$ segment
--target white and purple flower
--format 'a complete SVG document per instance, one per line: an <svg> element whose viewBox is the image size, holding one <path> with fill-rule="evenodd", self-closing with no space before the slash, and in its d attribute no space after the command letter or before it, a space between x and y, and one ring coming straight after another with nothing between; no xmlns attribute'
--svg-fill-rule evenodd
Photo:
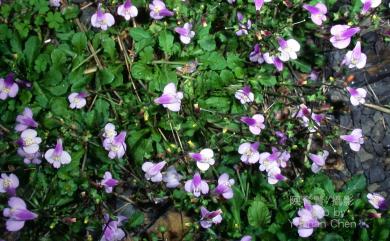
<svg viewBox="0 0 390 241"><path fill-rule="evenodd" d="M150 17L156 20L159 20L164 18L165 17L173 16L174 14L173 12L167 9L165 4L163 1L159 0L152 0L154 1L150 4L149 5L150 13Z"/></svg>
<svg viewBox="0 0 390 241"><path fill-rule="evenodd" d="M131 0L126 0L123 4L118 7L117 12L118 15L122 16L128 21L132 18L136 17L138 15L138 11L137 7L136 7L132 4Z"/></svg>
<svg viewBox="0 0 390 241"><path fill-rule="evenodd" d="M189 156L195 160L196 162L197 167L202 171L205 171L209 169L210 167L210 166L214 165L215 162L214 157L214 153L212 150L212 149L207 148L202 150L198 153L189 153Z"/></svg>
<svg viewBox="0 0 390 241"><path fill-rule="evenodd" d="M200 175L197 171L197 173L195 173L192 179L185 182L185 191L186 191L193 194L195 197L199 197L202 194L206 195L209 191L209 187L206 181L202 180Z"/></svg>
<svg viewBox="0 0 390 241"><path fill-rule="evenodd" d="M38 123L33 119L33 114L31 109L29 108L25 108L22 114L17 116L16 121L18 123L15 127L15 130L19 132L21 132L27 129L32 128L36 128L38 127Z"/></svg>
<svg viewBox="0 0 390 241"><path fill-rule="evenodd" d="M28 210L26 204L21 198L17 197L11 197L8 202L8 204L9 208L5 208L3 211L3 216L7 218L8 218L6 222L6 229L11 232L13 232L18 231L24 227L25 221L35 220L38 216L38 215Z"/></svg>
<svg viewBox="0 0 390 241"><path fill-rule="evenodd" d="M111 219L108 214L104 214L104 219L105 223L102 228L103 232L103 235L100 241L118 241L122 240L125 236L125 232L120 228L122 226L122 222L128 219L124 216L118 216L116 220Z"/></svg>
<svg viewBox="0 0 390 241"><path fill-rule="evenodd" d="M238 36L247 35L249 30L251 29L252 23L250 19L249 18L245 24L244 19L244 18L242 14L239 11L237 14L237 18L239 22L239 28L236 32L237 37Z"/></svg>
<svg viewBox="0 0 390 241"><path fill-rule="evenodd" d="M361 13L364 14L366 14L368 12L372 9L377 7L381 4L381 0L362 0L360 1L364 4L363 5Z"/></svg>
<svg viewBox="0 0 390 241"><path fill-rule="evenodd" d="M264 61L269 64L273 64L277 70L279 72L283 70L284 66L282 60L277 56L270 55L270 54L271 53L267 52L263 54Z"/></svg>
<svg viewBox="0 0 390 241"><path fill-rule="evenodd" d="M15 196L16 194L16 188L18 188L19 184L19 180L17 176L16 175L12 173L8 175L4 173L2 173L0 179L0 193L7 193L8 195Z"/></svg>
<svg viewBox="0 0 390 241"><path fill-rule="evenodd" d="M258 151L258 148L260 143L259 142L251 143L248 142L244 143L239 146L238 153L241 154L241 161L246 164L252 164L257 163L260 159L260 155Z"/></svg>
<svg viewBox="0 0 390 241"><path fill-rule="evenodd" d="M336 25L332 27L330 31L331 31L332 37L330 38L330 42L331 42L333 46L339 49L342 49L347 48L351 41L351 38L360 31L359 27L351 27L347 25Z"/></svg>
<svg viewBox="0 0 390 241"><path fill-rule="evenodd" d="M278 40L279 46L278 50L280 51L279 58L281 61L285 62L291 59L293 60L297 59L297 52L300 51L300 45L295 39L291 39L285 40L283 38L279 38Z"/></svg>
<svg viewBox="0 0 390 241"><path fill-rule="evenodd" d="M61 3L61 0L49 0L49 5L52 7L60 7Z"/></svg>
<svg viewBox="0 0 390 241"><path fill-rule="evenodd" d="M329 154L329 152L325 150L317 154L315 154L309 153L309 157L313 162L311 168L311 169L313 172L314 173L318 173L325 165L326 160Z"/></svg>
<svg viewBox="0 0 390 241"><path fill-rule="evenodd" d="M153 101L157 104L161 104L166 108L167 108L172 111L176 112L180 111L181 105L181 101L183 98L183 92L177 91L176 86L174 83L170 83L165 86L163 91L163 95L162 95Z"/></svg>
<svg viewBox="0 0 390 241"><path fill-rule="evenodd" d="M251 53L249 54L249 58L251 62L253 62L261 64L264 62L264 59L262 54L260 50L260 46L259 44L255 44L253 49Z"/></svg>
<svg viewBox="0 0 390 241"><path fill-rule="evenodd" d="M367 59L367 56L363 53L361 51L361 45L360 41L358 41L355 47L352 51L348 51L345 56L341 64L347 65L349 69L350 68L355 68L361 69L365 67Z"/></svg>
<svg viewBox="0 0 390 241"><path fill-rule="evenodd" d="M101 4L99 3L98 7L97 12L93 14L91 18L91 22L92 26L96 28L100 28L103 30L107 30L107 29L115 24L115 20L112 14L110 13L105 13L101 8Z"/></svg>
<svg viewBox="0 0 390 241"><path fill-rule="evenodd" d="M257 114L252 117L243 117L242 116L241 121L249 126L249 129L251 133L255 135L259 135L261 132L261 130L265 128L264 121L264 116L260 114Z"/></svg>
<svg viewBox="0 0 390 241"><path fill-rule="evenodd" d="M235 183L234 179L229 179L229 175L227 173L223 173L219 178L217 187L215 189L215 193L222 196L222 197L226 199L230 199L233 198L233 193L234 195L232 188L231 188L234 183Z"/></svg>
<svg viewBox="0 0 390 241"><path fill-rule="evenodd" d="M368 193L367 196L367 198L370 204L376 209L384 210L388 209L388 203L384 197L377 193Z"/></svg>
<svg viewBox="0 0 390 241"><path fill-rule="evenodd" d="M36 131L32 129L25 129L21 134L21 136L17 143L23 150L24 151L29 154L33 154L39 151L39 145L42 141L43 140L39 137L37 137L37 131Z"/></svg>
<svg viewBox="0 0 390 241"><path fill-rule="evenodd" d="M14 79L15 75L12 73L11 73L7 75L5 79L1 78L0 79L0 100L6 100L8 97L13 98L18 94L19 88L18 84L16 83Z"/></svg>
<svg viewBox="0 0 390 241"><path fill-rule="evenodd" d="M185 23L183 27L176 27L174 31L180 35L180 39L183 44L188 44L190 43L192 38L195 36L195 32L193 31L192 30L192 24L190 23Z"/></svg>
<svg viewBox="0 0 390 241"><path fill-rule="evenodd" d="M311 15L312 22L319 26L322 25L323 21L326 21L327 17L326 18L327 9L326 5L320 2L312 6L307 4L303 4L303 8L307 10Z"/></svg>
<svg viewBox="0 0 390 241"><path fill-rule="evenodd" d="M221 217L222 211L223 210L219 209L215 211L209 211L204 207L203 206L199 209L201 209L201 218L200 223L203 228L209 228L214 224L218 224L222 222L222 215Z"/></svg>
<svg viewBox="0 0 390 241"><path fill-rule="evenodd" d="M70 154L66 151L63 150L62 140L58 138L57 143L54 149L50 149L46 151L45 155L44 155L46 160L51 164L53 165L53 167L58 169L62 165L68 164L71 162L71 158Z"/></svg>
<svg viewBox="0 0 390 241"><path fill-rule="evenodd" d="M39 151L35 153L31 154L27 153L22 149L24 148L18 148L17 150L17 154L22 157L24 158L24 163L27 164L37 164L37 165L41 163L41 160L42 156L40 152Z"/></svg>
<svg viewBox="0 0 390 241"><path fill-rule="evenodd" d="M361 88L357 88L347 87L347 91L349 92L351 96L350 97L350 101L353 106L357 106L365 103L365 99L367 94L367 92L365 89Z"/></svg>
<svg viewBox="0 0 390 241"><path fill-rule="evenodd" d="M145 177L147 180L151 180L153 182L161 182L163 178L161 171L164 167L166 164L165 160L160 162L156 163L157 164L150 162L146 162L142 165L142 169L145 173Z"/></svg>
<svg viewBox="0 0 390 241"><path fill-rule="evenodd" d="M356 152L358 152L360 149L362 144L364 144L364 140L361 129L355 129L348 135L341 135L340 138L345 141L348 142L351 149L352 150Z"/></svg>
<svg viewBox="0 0 390 241"><path fill-rule="evenodd" d="M170 188L175 188L180 185L180 181L181 181L183 177L178 173L174 166L169 166L167 170L165 174L164 172L163 179L161 179L165 182L167 187Z"/></svg>
<svg viewBox="0 0 390 241"><path fill-rule="evenodd" d="M107 193L112 193L114 187L118 185L119 181L113 178L111 172L107 171L104 174L102 182L101 180L101 185L104 186L106 194Z"/></svg>
<svg viewBox="0 0 390 241"><path fill-rule="evenodd" d="M106 151L107 149L108 153L109 151L108 156L110 159L121 158L125 155L125 152L127 148L126 141L125 143L126 135L126 131L121 131L118 135L113 138L107 138L103 141L103 145Z"/></svg>
<svg viewBox="0 0 390 241"><path fill-rule="evenodd" d="M103 137L107 139L113 139L117 134L115 125L111 123L107 123L104 128L104 130Z"/></svg>
<svg viewBox="0 0 390 241"><path fill-rule="evenodd" d="M304 208L300 209L298 212L298 217L295 217L292 222L298 229L298 233L300 237L304 237L305 238L311 236L314 231L314 229L319 227L320 226L320 222L319 220L323 218L325 216L325 212L323 208L319 205L316 204L312 205L309 200L305 198L303 199L304 203Z"/></svg>
<svg viewBox="0 0 390 241"><path fill-rule="evenodd" d="M72 109L79 109L83 108L86 104L86 98L88 95L88 94L84 92L79 92L81 93L72 93L68 96L68 100L70 104L69 107Z"/></svg>
<svg viewBox="0 0 390 241"><path fill-rule="evenodd" d="M240 104L250 103L254 101L254 95L250 87L250 86L245 85L242 89L237 90L235 93L235 98L239 100L242 103Z"/></svg>

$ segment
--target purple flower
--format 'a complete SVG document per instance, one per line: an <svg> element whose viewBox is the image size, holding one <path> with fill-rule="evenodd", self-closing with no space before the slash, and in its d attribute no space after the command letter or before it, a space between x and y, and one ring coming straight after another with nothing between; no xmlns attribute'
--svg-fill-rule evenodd
<svg viewBox="0 0 390 241"><path fill-rule="evenodd" d="M126 134L126 133L127 132L123 131L113 138L107 138L103 141L103 145L105 149L105 150L109 151L108 157L111 159L120 158L122 158L124 155L127 148L127 146L125 142Z"/></svg>
<svg viewBox="0 0 390 241"><path fill-rule="evenodd" d="M363 5L361 13L364 14L365 14L372 9L377 7L381 4L381 0L362 0L360 1L364 4Z"/></svg>
<svg viewBox="0 0 390 241"><path fill-rule="evenodd" d="M313 172L314 173L318 173L322 168L325 164L325 162L329 154L329 152L325 150L324 151L318 154L313 154L309 153L309 157L313 162L311 168L311 169Z"/></svg>
<svg viewBox="0 0 390 241"><path fill-rule="evenodd" d="M124 216L118 216L117 220L114 220L110 219L109 215L105 213L104 218L105 223L102 228L103 232L103 236L100 241L118 241L122 240L125 236L125 232L119 227L122 226L123 221L127 220L128 219Z"/></svg>
<svg viewBox="0 0 390 241"><path fill-rule="evenodd" d="M198 153L189 153L189 156L195 160L196 160L196 164L198 168L202 171L204 171L208 170L211 165L214 165L215 161L213 157L214 157L214 153L213 153L212 149L207 148L202 150Z"/></svg>
<svg viewBox="0 0 390 241"><path fill-rule="evenodd" d="M367 59L367 56L363 53L361 51L361 46L360 41L358 41L355 47L352 51L348 51L345 56L341 64L347 65L349 67L347 68L352 68L357 67L355 68L361 69L365 67Z"/></svg>
<svg viewBox="0 0 390 241"><path fill-rule="evenodd" d="M264 0L254 0L256 11L260 11L264 3Z"/></svg>
<svg viewBox="0 0 390 241"><path fill-rule="evenodd" d="M282 38L278 38L279 46L278 50L280 51L279 58L281 61L285 62L291 59L293 60L297 59L297 53L300 49L300 45L296 40L292 39L285 40Z"/></svg>
<svg viewBox="0 0 390 241"><path fill-rule="evenodd" d="M364 139L362 134L362 130L360 129L354 129L351 133L350 135L342 135L339 137L343 140L348 142L351 149L352 150L356 152L357 152L360 150L360 146L364 143Z"/></svg>
<svg viewBox="0 0 390 241"><path fill-rule="evenodd" d="M14 174L10 173L12 174L8 175L4 173L1 174L0 183L0 193L6 193L12 196L15 196L16 194L16 189L19 185L19 181L18 177Z"/></svg>
<svg viewBox="0 0 390 241"><path fill-rule="evenodd" d="M99 2L98 8L96 13L92 15L91 19L91 23L93 27L97 28L101 28L102 30L106 30L110 27L115 24L115 20L112 14L110 13L106 13L101 9L101 5Z"/></svg>
<svg viewBox="0 0 390 241"><path fill-rule="evenodd" d="M235 3L236 0L227 0L228 3L231 4Z"/></svg>
<svg viewBox="0 0 390 241"><path fill-rule="evenodd" d="M247 117L242 117L241 120L243 122L249 126L249 129L251 133L255 135L259 135L261 131L261 130L265 128L264 121L264 116L260 114L257 114L252 117L253 118Z"/></svg>
<svg viewBox="0 0 390 241"><path fill-rule="evenodd" d="M237 18L239 22L239 30L236 31L236 35L238 36L247 35L249 30L251 29L252 24L251 20L247 20L247 23L244 22L244 18L242 14L239 11L237 14Z"/></svg>
<svg viewBox="0 0 390 241"><path fill-rule="evenodd" d="M300 237L307 237L311 236L315 228L319 227L320 225L319 219L321 219L325 216L325 212L323 208L320 206L316 204L315 205L311 205L310 201L305 198L304 199L304 208L300 209L298 212L298 217L294 218L292 223L297 227L298 227L298 233Z"/></svg>
<svg viewBox="0 0 390 241"><path fill-rule="evenodd" d="M233 191L231 187L231 186L235 184L234 179L229 179L229 175L227 173L223 173L219 178L218 180L218 184L215 190L215 193L219 194L217 195L222 195L222 197L226 199L230 199L233 198Z"/></svg>
<svg viewBox="0 0 390 241"><path fill-rule="evenodd" d="M221 209L219 209L215 211L209 211L204 207L202 205L201 210L201 218L200 223L203 228L209 228L214 224L218 224L222 222L222 215L221 217L222 212Z"/></svg>
<svg viewBox="0 0 390 241"><path fill-rule="evenodd" d="M339 49L343 49L347 47L350 43L353 36L360 31L360 27L355 27L351 28L350 26L346 25L336 25L332 27L330 31L333 36L330 38L330 42L331 42L333 46Z"/></svg>
<svg viewBox="0 0 390 241"><path fill-rule="evenodd" d="M240 100L241 104L250 103L254 101L254 95L252 91L251 90L250 86L245 86L241 89L236 91L235 96L236 99Z"/></svg>
<svg viewBox="0 0 390 241"><path fill-rule="evenodd" d="M311 18L314 24L315 23L317 25L322 25L322 22L327 20L325 19L327 19L325 14L327 13L327 6L320 2L313 6L306 4L303 5L303 8L307 10L311 14Z"/></svg>
<svg viewBox="0 0 390 241"><path fill-rule="evenodd" d="M260 155L258 151L259 143L260 142L251 143L247 142L240 145L238 151L240 155L241 153L241 161L246 164L252 164L257 163L260 159Z"/></svg>
<svg viewBox="0 0 390 241"><path fill-rule="evenodd" d="M314 70L313 70L310 72L309 79L315 81L317 80L319 76L319 72Z"/></svg>
<svg viewBox="0 0 390 241"><path fill-rule="evenodd" d="M249 58L251 62L255 62L261 64L264 62L264 59L262 54L260 50L260 46L259 44L255 44L253 49L249 56Z"/></svg>
<svg viewBox="0 0 390 241"><path fill-rule="evenodd" d="M33 154L39 151L39 145L42 141L43 140L39 137L37 137L37 133L35 130L31 129L26 129L21 133L21 137L17 142L25 152L29 154Z"/></svg>
<svg viewBox="0 0 390 241"><path fill-rule="evenodd" d="M49 0L49 5L53 7L60 7L61 3L61 0Z"/></svg>
<svg viewBox="0 0 390 241"><path fill-rule="evenodd" d="M127 21L131 19L129 18L133 18L137 16L138 15L138 11L137 7L136 7L132 4L131 0L127 0L123 3L125 4L120 5L117 10L118 15L123 16Z"/></svg>
<svg viewBox="0 0 390 241"><path fill-rule="evenodd" d="M207 183L208 182L203 181L201 178L200 174L197 171L193 177L193 179L191 180L186 181L185 186L185 190L190 193L194 193L192 194L196 197L198 197L202 194L207 194L209 191L209 187Z"/></svg>
<svg viewBox="0 0 390 241"><path fill-rule="evenodd" d="M57 143L54 149L50 149L46 151L45 155L44 155L46 160L51 164L53 165L53 167L58 169L62 165L68 164L71 162L71 158L70 154L66 151L63 150L62 140L61 139L57 139Z"/></svg>
<svg viewBox="0 0 390 241"><path fill-rule="evenodd" d="M19 90L19 86L17 84L14 80L15 75L13 73L9 73L5 79L1 78L0 79L0 99L2 100L6 100L8 97L13 98L16 96Z"/></svg>
<svg viewBox="0 0 390 241"><path fill-rule="evenodd" d="M33 220L37 218L39 216L38 215L28 210L25 203L21 198L15 197L11 197L8 202L8 204L9 208L5 208L3 211L3 216L9 219L6 222L6 229L11 232L18 231L24 227L25 221Z"/></svg>
<svg viewBox="0 0 390 241"><path fill-rule="evenodd" d="M161 104L166 108L167 108L172 111L176 112L180 111L181 100L183 99L183 92L177 92L175 83L170 83L165 86L163 91L163 95L162 95L153 101L157 104Z"/></svg>
<svg viewBox="0 0 390 241"><path fill-rule="evenodd" d="M384 197L377 193L368 193L367 196L369 202L375 209L386 210L388 208L388 204Z"/></svg>
<svg viewBox="0 0 390 241"><path fill-rule="evenodd" d="M103 185L105 189L106 193L112 193L114 187L119 184L118 180L112 178L112 174L108 171L106 171L103 177L103 180L101 181L101 185Z"/></svg>
<svg viewBox="0 0 390 241"><path fill-rule="evenodd" d="M280 167L281 167L285 168L290 157L290 154L286 151L282 152L277 149L278 148L272 147L272 154L267 152L262 153L260 154L259 163L260 163L259 170L262 171L266 171L268 176L268 182L271 184L275 184L279 181L286 179L281 173L281 171Z"/></svg>
<svg viewBox="0 0 390 241"><path fill-rule="evenodd" d="M142 165L142 169L145 173L145 177L147 180L151 180L153 182L161 182L162 180L162 175L161 171L166 164L166 162L164 161L162 161L155 164L151 162L146 162Z"/></svg>
<svg viewBox="0 0 390 241"><path fill-rule="evenodd" d="M193 31L192 30L192 24L190 23L185 23L183 27L176 27L174 31L180 35L180 39L183 44L188 44L190 43L192 38L195 36L195 32Z"/></svg>
<svg viewBox="0 0 390 241"><path fill-rule="evenodd" d="M351 96L350 97L351 104L354 106L358 106L360 104L364 104L365 102L365 98L367 94L367 92L366 90L362 88L358 88L356 89L351 87L347 87L347 89Z"/></svg>
<svg viewBox="0 0 390 241"><path fill-rule="evenodd" d="M273 64L275 67L279 72L283 70L283 63L280 58L276 56L270 55L271 54L267 52L263 54L264 61L269 64Z"/></svg>
<svg viewBox="0 0 390 241"><path fill-rule="evenodd" d="M33 114L30 108L25 108L22 114L17 116L16 121L18 123L15 127L15 130L19 132L21 132L29 128L36 128L38 127L38 123L33 119Z"/></svg>
<svg viewBox="0 0 390 241"><path fill-rule="evenodd" d="M88 96L87 93L83 92L79 92L81 93L72 93L68 96L68 100L70 104L69 108L70 107L72 109L79 109L83 108L86 104L86 97Z"/></svg>
<svg viewBox="0 0 390 241"><path fill-rule="evenodd" d="M159 20L165 17L174 15L174 13L166 8L166 6L164 2L160 0L152 0L154 1L150 4L149 5L150 13L150 17L156 20Z"/></svg>
<svg viewBox="0 0 390 241"><path fill-rule="evenodd" d="M163 181L166 182L166 186L169 188L175 188L180 185L180 182L183 177L177 172L174 166L169 166L166 172L163 176Z"/></svg>
<svg viewBox="0 0 390 241"><path fill-rule="evenodd" d="M248 235L243 236L240 240L241 241L252 241L252 237Z"/></svg>
<svg viewBox="0 0 390 241"><path fill-rule="evenodd" d="M31 154L26 153L23 149L24 148L18 148L17 150L17 154L22 157L24 158L24 163L27 164L40 164L41 162L41 153L39 151L35 153Z"/></svg>
<svg viewBox="0 0 390 241"><path fill-rule="evenodd" d="M305 104L301 104L299 107L299 109L297 113L296 112L296 117L299 118L309 117L311 113L311 109L306 106Z"/></svg>
<svg viewBox="0 0 390 241"><path fill-rule="evenodd" d="M103 137L104 137L108 139L113 139L117 134L116 129L115 131L115 126L111 123L107 123L104 128L104 130Z"/></svg>
<svg viewBox="0 0 390 241"><path fill-rule="evenodd" d="M280 131L276 131L275 134L279 139L278 143L281 145L284 145L288 139L284 132Z"/></svg>

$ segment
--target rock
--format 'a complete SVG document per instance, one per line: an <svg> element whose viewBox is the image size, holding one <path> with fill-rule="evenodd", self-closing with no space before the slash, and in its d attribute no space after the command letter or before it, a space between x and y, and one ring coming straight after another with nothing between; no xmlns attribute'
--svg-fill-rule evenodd
<svg viewBox="0 0 390 241"><path fill-rule="evenodd" d="M361 149L357 154L357 156L360 162L364 162L366 161L374 158L374 155L371 154L367 152L363 149Z"/></svg>
<svg viewBox="0 0 390 241"><path fill-rule="evenodd" d="M374 192L378 190L380 186L378 183L372 183L374 184L370 184L367 188L369 192Z"/></svg>
<svg viewBox="0 0 390 241"><path fill-rule="evenodd" d="M374 149L377 155L380 156L380 157L385 155L385 151L382 144L373 144Z"/></svg>
<svg viewBox="0 0 390 241"><path fill-rule="evenodd" d="M340 124L345 127L348 128L352 128L353 126L353 122L350 115L341 115L340 118Z"/></svg>
<svg viewBox="0 0 390 241"><path fill-rule="evenodd" d="M381 166L374 166L370 168L369 175L369 183L374 183L383 181L386 177L384 172L384 168Z"/></svg>

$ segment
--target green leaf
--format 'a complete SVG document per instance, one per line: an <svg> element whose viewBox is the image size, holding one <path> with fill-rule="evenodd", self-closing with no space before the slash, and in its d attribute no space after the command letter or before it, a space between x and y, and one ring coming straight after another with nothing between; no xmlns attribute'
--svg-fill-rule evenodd
<svg viewBox="0 0 390 241"><path fill-rule="evenodd" d="M172 50L174 41L174 37L173 36L170 32L166 31L163 31L163 32L159 34L159 45L162 50L167 54L171 54L173 52Z"/></svg>
<svg viewBox="0 0 390 241"><path fill-rule="evenodd" d="M209 54L206 54L200 57L200 61L205 64L208 65L211 70L222 70L226 68L227 64L225 58L220 53L216 52L213 52Z"/></svg>
<svg viewBox="0 0 390 241"><path fill-rule="evenodd" d="M256 201L253 201L248 210L248 214L247 215L249 224L254 227L264 227L268 224L270 223L271 219L270 213L268 208L263 202L259 200L254 200Z"/></svg>
<svg viewBox="0 0 390 241"><path fill-rule="evenodd" d="M323 241L344 241L344 239L342 238L343 237L335 233L329 233L324 237Z"/></svg>
<svg viewBox="0 0 390 241"><path fill-rule="evenodd" d="M99 72L98 76L101 82L101 84L106 85L104 84L109 84L113 82L115 78L115 75L108 69L104 69L100 71Z"/></svg>
<svg viewBox="0 0 390 241"><path fill-rule="evenodd" d="M141 63L136 63L132 66L131 73L133 77L133 78L143 80L152 80L153 76L153 70L148 65Z"/></svg>
<svg viewBox="0 0 390 241"><path fill-rule="evenodd" d="M366 180L365 176L361 174L362 175L357 175L352 177L345 185L343 189L343 190L347 195L351 195L364 191L366 186Z"/></svg>
<svg viewBox="0 0 390 241"><path fill-rule="evenodd" d="M65 63L66 63L67 59L66 54L63 49L56 49L52 51L51 55L51 59L54 67L59 68L63 68Z"/></svg>
<svg viewBox="0 0 390 241"><path fill-rule="evenodd" d="M225 97L209 97L205 102L205 103L208 109L209 108L214 109L223 112L228 112L230 108L230 99Z"/></svg>
<svg viewBox="0 0 390 241"><path fill-rule="evenodd" d="M298 60L294 60L290 62L292 63L291 64L295 67L300 71L304 73L309 73L311 72L311 68L309 64L307 64L302 61Z"/></svg>
<svg viewBox="0 0 390 241"><path fill-rule="evenodd" d="M39 52L40 48L40 41L38 37L36 36L32 36L26 41L25 45L24 54L26 58L28 67L31 67Z"/></svg>
<svg viewBox="0 0 390 241"><path fill-rule="evenodd" d="M52 99L50 104L51 108L51 112L52 111L54 115L63 117L67 117L69 114L69 110L68 103L65 97L57 97Z"/></svg>
<svg viewBox="0 0 390 241"><path fill-rule="evenodd" d="M79 7L77 5L73 4L67 6L62 9L62 13L65 18L65 19L70 20L68 19L73 19L77 17L80 11Z"/></svg>
<svg viewBox="0 0 390 241"><path fill-rule="evenodd" d="M258 76L258 79L260 83L264 86L268 87L272 87L272 86L276 85L277 81L275 76L271 76L267 75L266 76L260 75L262 76Z"/></svg>
<svg viewBox="0 0 390 241"><path fill-rule="evenodd" d="M102 44L105 55L106 54L112 59L116 58L115 57L116 50L115 46L115 42L112 38L108 37L103 39Z"/></svg>
<svg viewBox="0 0 390 241"><path fill-rule="evenodd" d="M199 44L203 50L208 51L212 51L216 49L216 43L213 36L210 35L198 41Z"/></svg>
<svg viewBox="0 0 390 241"><path fill-rule="evenodd" d="M144 218L144 213L139 211L138 211L134 213L129 220L129 224L130 228L135 228L143 224L144 222L145 216Z"/></svg>
<svg viewBox="0 0 390 241"><path fill-rule="evenodd" d="M143 40L152 39L152 35L148 32L141 28L132 28L130 31L130 35L135 41L139 41Z"/></svg>
<svg viewBox="0 0 390 241"><path fill-rule="evenodd" d="M73 46L79 54L80 53L87 48L87 38L84 32L79 32L75 34L74 34L72 38L71 42Z"/></svg>

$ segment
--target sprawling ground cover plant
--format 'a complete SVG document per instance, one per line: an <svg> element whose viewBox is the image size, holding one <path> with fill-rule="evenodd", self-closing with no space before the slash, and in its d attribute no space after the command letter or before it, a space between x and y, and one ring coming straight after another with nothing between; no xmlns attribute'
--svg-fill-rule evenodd
<svg viewBox="0 0 390 241"><path fill-rule="evenodd" d="M142 240L151 222L146 217L148 207L159 213L171 206L187 215L183 240L299 240L305 238L316 240L387 240L390 234L386 200L379 194L365 192L366 181L364 176L355 176L342 188L336 188L323 170L337 140L344 140L356 153L364 143L364 134L361 129L349 130L340 129L328 117L324 88L332 82L320 70L326 62L323 51L335 48L349 50L340 64L340 72L350 68L364 68L367 60L360 34L364 31L381 31L385 23L376 13L381 8L380 1L346 1L342 3L331 0L321 2L237 0L201 1L160 0L146 1L79 1L16 0L3 2L0 7L0 104L0 158L1 162L0 203L4 218L0 225L2 238L26 240L122 240L126 236L131 240ZM349 87L344 90L350 94L352 106L365 104L366 90ZM162 226L153 233L148 232L149 238L156 240L171 231ZM321 139L323 147L313 151L309 146L314 137ZM123 199L128 203L119 206L118 199ZM125 209L130 203L134 209Z"/></svg>

